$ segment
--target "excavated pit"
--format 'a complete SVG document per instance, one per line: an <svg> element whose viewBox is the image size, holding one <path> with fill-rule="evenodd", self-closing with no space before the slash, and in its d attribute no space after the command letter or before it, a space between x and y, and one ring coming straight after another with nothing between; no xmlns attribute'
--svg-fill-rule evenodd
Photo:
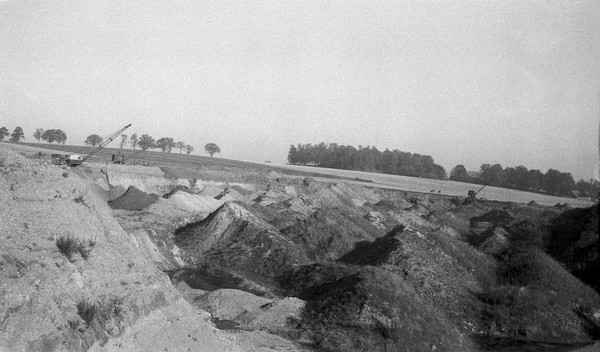
<svg viewBox="0 0 600 352"><path fill-rule="evenodd" d="M544 292L547 282L526 282L525 291L501 281L507 268L513 268L515 246L510 227L527 219L539 219L535 226L546 224L565 209L544 207L537 204L521 205L480 200L464 205L458 197L369 189L345 184L289 179L282 175L250 178L263 182L254 184L225 182L221 172L219 181L193 179L190 173L184 181L170 176L167 187L162 181L137 180L148 189L152 185L166 195L148 205L114 211L122 225L153 258L156 265L169 274L171 281L191 303L200 304L223 290L243 291L252 297L268 297L278 302L287 296L300 297L307 306L279 331L271 326L269 331L308 342L312 348L336 351L388 350L409 344L417 351L430 351L434 344L436 349L475 351L493 344L493 338L510 345L511 339L528 339L527 348L533 350L547 343L532 340L572 339L574 347L594 334L594 312L600 312L600 297L582 287L546 255L532 256L534 267L549 270L569 284L569 292L586 292L576 305L587 309L580 317L569 310L556 310L568 326L535 322L548 319L552 309L543 303L539 315L522 317L520 324L502 315L519 315L522 307L496 301L497 294L545 297L568 297L558 285ZM267 306L250 315L213 318L213 323L226 330L252 330L257 318L274 312ZM214 315L220 310L209 305L199 305ZM572 328L586 320L588 328ZM139 188L131 192L145 197ZM397 315L409 320L398 321ZM560 301L563 306L574 304Z"/></svg>

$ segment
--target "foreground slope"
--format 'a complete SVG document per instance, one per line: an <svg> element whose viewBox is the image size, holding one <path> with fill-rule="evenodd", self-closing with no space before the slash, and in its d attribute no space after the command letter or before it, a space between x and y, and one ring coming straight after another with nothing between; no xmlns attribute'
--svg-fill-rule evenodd
<svg viewBox="0 0 600 352"><path fill-rule="evenodd" d="M150 351L167 350L222 351L268 350L239 337L221 332L212 325L208 313L193 308L171 284L167 275L159 270L141 253L132 239L117 223L107 205L97 197L92 188L70 169L28 159L0 148L0 351L82 351L87 350ZM284 343L279 346L292 346Z"/></svg>

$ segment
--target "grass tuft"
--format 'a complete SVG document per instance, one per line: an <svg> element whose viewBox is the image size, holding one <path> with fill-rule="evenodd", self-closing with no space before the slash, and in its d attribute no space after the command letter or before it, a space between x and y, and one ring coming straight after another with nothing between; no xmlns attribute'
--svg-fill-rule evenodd
<svg viewBox="0 0 600 352"><path fill-rule="evenodd" d="M82 241L71 236L62 236L57 239L55 243L61 254L63 254L69 261L73 262L73 256L75 253L79 253L83 259L88 259L90 254L94 247L96 243L96 241L92 239L88 239L86 243Z"/></svg>
<svg viewBox="0 0 600 352"><path fill-rule="evenodd" d="M87 323L85 324L91 325L99 310L98 306L94 302L90 300L82 300L76 303L77 312L81 319Z"/></svg>

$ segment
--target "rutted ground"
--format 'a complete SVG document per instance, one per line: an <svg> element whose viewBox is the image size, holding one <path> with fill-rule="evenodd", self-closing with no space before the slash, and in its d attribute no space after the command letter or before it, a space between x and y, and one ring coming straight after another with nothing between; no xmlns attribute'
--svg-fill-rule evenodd
<svg viewBox="0 0 600 352"><path fill-rule="evenodd" d="M565 208L483 201L464 204L464 198L362 187L344 182L326 182L251 169L220 170L90 164L80 169L46 168L69 173L68 179L77 179L81 189L107 217L127 243L126 252L144 261L142 269L153 272L163 281L160 271L167 273L172 281L162 285L174 297L163 304L171 313L158 313L162 308L152 307L127 321L114 335L89 338L88 345L96 341L94 348L131 350L141 346L152 350L175 339L159 331L177 318L197 331L213 331L231 345L219 346L216 350L275 350L310 349L333 351L447 351L510 350L518 343L534 350L541 347L552 350L568 350L600 337L600 296L579 280L597 288L592 264L597 262L597 215L592 208L573 215ZM560 226L567 226L574 215L583 226L569 234L571 242L558 244ZM106 292L131 292L112 277ZM154 340L144 342L134 339L137 333L152 333L158 334ZM20 312L20 308L8 304L3 312ZM75 194L66 203L82 207ZM585 253L589 260L577 261L576 253ZM91 229L83 229L75 235L89 236ZM118 247L121 243L114 238L107 243ZM560 265L548 253L565 262ZM570 268L578 279L563 268ZM45 250L53 250L51 241Z"/></svg>

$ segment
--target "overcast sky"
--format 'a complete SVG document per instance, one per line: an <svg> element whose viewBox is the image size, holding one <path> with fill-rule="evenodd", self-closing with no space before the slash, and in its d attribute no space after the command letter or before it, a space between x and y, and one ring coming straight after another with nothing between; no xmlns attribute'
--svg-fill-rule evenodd
<svg viewBox="0 0 600 352"><path fill-rule="evenodd" d="M600 107L600 1L303 1L22 1L0 0L0 125L12 130L20 124L30 142L35 128L60 128L68 134L67 144L82 144L88 134L108 135L129 123L134 124L126 133L150 134L156 139L167 136L194 146L199 154L210 141L221 146L221 157L254 161L285 162L290 144L319 142L373 146L430 155L448 170L460 163L475 171L483 163L501 163L504 167L522 165L547 172L548 167L572 173L576 179L592 177L598 161Z"/></svg>

